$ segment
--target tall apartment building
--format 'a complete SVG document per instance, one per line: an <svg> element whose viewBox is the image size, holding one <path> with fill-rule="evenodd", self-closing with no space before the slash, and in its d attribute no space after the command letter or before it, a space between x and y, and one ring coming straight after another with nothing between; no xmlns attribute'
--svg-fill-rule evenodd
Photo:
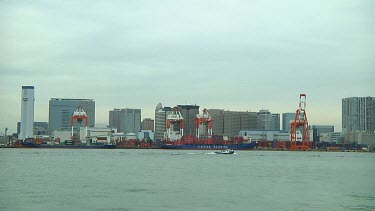
<svg viewBox="0 0 375 211"><path fill-rule="evenodd" d="M141 123L141 130L149 130L154 131L154 120L150 118L145 118Z"/></svg>
<svg viewBox="0 0 375 211"><path fill-rule="evenodd" d="M342 125L343 131L358 131L375 132L375 97L351 97L342 99Z"/></svg>
<svg viewBox="0 0 375 211"><path fill-rule="evenodd" d="M271 127L272 117L271 113L267 110L261 109L257 114L257 130L271 130Z"/></svg>
<svg viewBox="0 0 375 211"><path fill-rule="evenodd" d="M137 134L141 129L141 109L134 109L127 108L123 109L113 109L115 110L109 112L109 126L112 128L117 128L117 131L125 134L132 133Z"/></svg>
<svg viewBox="0 0 375 211"><path fill-rule="evenodd" d="M163 104L159 103L156 108L155 111L155 139L162 139L164 138L164 134L166 131L166 120L168 115L172 113L172 108L170 107L162 107L162 105Z"/></svg>
<svg viewBox="0 0 375 211"><path fill-rule="evenodd" d="M20 128L19 139L23 139L31 137L33 137L34 115L34 104L35 100L34 95L34 86L22 86L21 117L21 124Z"/></svg>
<svg viewBox="0 0 375 211"><path fill-rule="evenodd" d="M293 120L294 121L296 113L283 113L282 116L282 130L285 131L290 131L290 124Z"/></svg>
<svg viewBox="0 0 375 211"><path fill-rule="evenodd" d="M184 119L184 135L196 135L196 125L195 123L196 119L196 115L199 114L199 106L195 105L177 105L178 108L181 113L181 114Z"/></svg>
<svg viewBox="0 0 375 211"><path fill-rule="evenodd" d="M55 98L51 98L49 102L49 128L50 134L53 134L53 131L58 130L71 130L71 119L74 112L80 107L85 111L88 118L89 127L93 127L95 124L95 101L91 99L73 99ZM79 124L75 124L75 127L79 127Z"/></svg>
<svg viewBox="0 0 375 211"><path fill-rule="evenodd" d="M280 114L276 113L272 113L271 116L271 125L270 130L274 130L276 131L280 130Z"/></svg>

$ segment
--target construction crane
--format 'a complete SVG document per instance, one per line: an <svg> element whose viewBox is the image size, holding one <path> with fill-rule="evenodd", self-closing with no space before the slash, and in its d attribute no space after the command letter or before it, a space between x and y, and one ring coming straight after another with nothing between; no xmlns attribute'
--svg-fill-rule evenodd
<svg viewBox="0 0 375 211"><path fill-rule="evenodd" d="M290 125L290 133L291 149L309 149L309 142L310 138L309 134L308 121L306 113L306 94L300 94L300 98L299 107L296 111L295 119L294 120ZM300 143L297 140L297 130L301 130L302 135L302 139Z"/></svg>
<svg viewBox="0 0 375 211"><path fill-rule="evenodd" d="M177 123L179 123L179 135L182 136L178 138L180 138L183 136L184 124L184 120L182 116L180 111L179 111L178 107L174 107L172 113L173 114L168 115L167 118L167 133L166 135L168 140L171 140L172 132L173 130L174 132L174 125Z"/></svg>
<svg viewBox="0 0 375 211"><path fill-rule="evenodd" d="M77 122L81 124L83 119L87 120L86 121L85 132L85 138L87 137L88 131L88 116L87 116L85 111L81 108L83 107L78 107L78 109L73 113L71 121L71 136L73 141L74 139L74 123L76 118Z"/></svg>
<svg viewBox="0 0 375 211"><path fill-rule="evenodd" d="M199 138L200 134L200 128L206 126L207 128L207 133L204 135L211 136L212 136L213 120L207 110L208 109L203 109L203 113L201 114L197 114L196 117L196 137Z"/></svg>

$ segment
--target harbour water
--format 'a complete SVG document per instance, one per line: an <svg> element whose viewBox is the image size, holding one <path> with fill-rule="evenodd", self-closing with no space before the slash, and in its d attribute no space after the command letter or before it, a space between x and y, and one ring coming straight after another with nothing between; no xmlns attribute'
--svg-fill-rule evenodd
<svg viewBox="0 0 375 211"><path fill-rule="evenodd" d="M329 210L375 210L375 153L333 152L295 152L273 151L238 151L233 155L211 155L206 151L140 150L119 149L107 150L30 149L0 149L0 210L160 210Z"/></svg>

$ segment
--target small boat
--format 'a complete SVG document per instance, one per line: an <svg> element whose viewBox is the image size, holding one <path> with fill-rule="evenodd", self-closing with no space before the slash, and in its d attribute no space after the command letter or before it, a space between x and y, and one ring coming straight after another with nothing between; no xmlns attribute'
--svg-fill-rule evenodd
<svg viewBox="0 0 375 211"><path fill-rule="evenodd" d="M225 149L227 150L223 150L219 152L214 152L217 154L234 154L234 150L232 149Z"/></svg>

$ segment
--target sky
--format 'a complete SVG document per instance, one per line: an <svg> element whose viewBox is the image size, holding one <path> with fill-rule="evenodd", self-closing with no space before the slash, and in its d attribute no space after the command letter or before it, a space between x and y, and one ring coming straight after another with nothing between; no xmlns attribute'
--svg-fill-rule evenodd
<svg viewBox="0 0 375 211"><path fill-rule="evenodd" d="M96 103L96 124L108 123L108 112L114 108L142 108L142 118L153 118L156 105L161 102L165 106L174 106L178 104L196 104L202 108L214 108L241 111L255 111L267 109L274 113L296 112L300 93L307 94L307 115L310 124L334 125L336 131L341 131L341 99L348 97L375 96L375 0L348 0L306 1L294 0L272 1L265 0L195 1L166 0L162 1L82 1L26 1L1 0L0 5L0 132L9 127L9 132L16 132L16 123L21 119L21 86L26 85L35 86L35 121L48 121L48 104L50 98L83 98L94 99Z"/></svg>

